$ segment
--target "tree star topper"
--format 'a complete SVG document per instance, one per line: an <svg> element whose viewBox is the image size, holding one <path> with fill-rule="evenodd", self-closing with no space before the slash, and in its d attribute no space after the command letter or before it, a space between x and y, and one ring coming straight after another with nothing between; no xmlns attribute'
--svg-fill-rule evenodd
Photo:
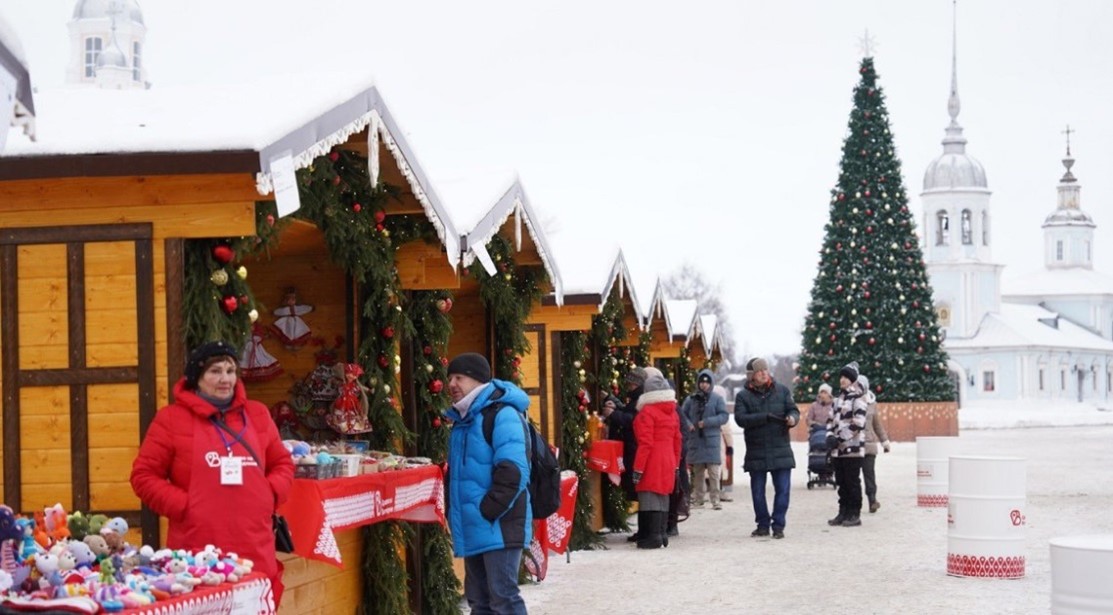
<svg viewBox="0 0 1113 615"><path fill-rule="evenodd" d="M872 57L873 53L876 49L878 45L875 39L870 35L868 28L864 31L864 35L858 39L859 47L863 57Z"/></svg>

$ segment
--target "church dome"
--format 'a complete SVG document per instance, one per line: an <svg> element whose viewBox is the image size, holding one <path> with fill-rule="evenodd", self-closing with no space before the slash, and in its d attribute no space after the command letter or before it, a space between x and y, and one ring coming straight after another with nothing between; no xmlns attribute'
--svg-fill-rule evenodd
<svg viewBox="0 0 1113 615"><path fill-rule="evenodd" d="M975 188L986 189L988 185L984 168L977 160L961 151L951 153L947 151L929 164L924 176L923 191L963 188Z"/></svg>
<svg viewBox="0 0 1113 615"><path fill-rule="evenodd" d="M140 24L144 24L142 12L136 0L93 0L78 0L73 13L73 20L111 18L110 8L114 1L119 2L123 5L120 14L125 15L131 20Z"/></svg>

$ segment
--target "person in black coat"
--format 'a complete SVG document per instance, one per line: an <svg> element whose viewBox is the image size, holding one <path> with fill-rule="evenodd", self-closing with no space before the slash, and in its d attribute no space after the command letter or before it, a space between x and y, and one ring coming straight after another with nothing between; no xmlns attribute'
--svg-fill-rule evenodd
<svg viewBox="0 0 1113 615"><path fill-rule="evenodd" d="M624 382L626 389L626 405L618 406L609 399L603 403L602 413L608 429L608 439L622 441L624 469L621 478L621 485L628 500L636 502L637 498L632 476L634 461L637 450L637 442L632 425L637 414L637 402L642 393L645 379L645 372L643 368L637 367L627 373Z"/></svg>
<svg viewBox="0 0 1113 615"><path fill-rule="evenodd" d="M756 357L747 364L747 382L735 399L735 421L744 431L746 450L743 469L750 474L751 492L757 527L750 535L756 537L772 535L776 539L784 538L791 483L791 472L795 465L795 458L791 447L789 430L799 422L799 411L788 388L774 381L769 373L767 361ZM770 516L766 494L767 476L771 476L775 492L773 511Z"/></svg>

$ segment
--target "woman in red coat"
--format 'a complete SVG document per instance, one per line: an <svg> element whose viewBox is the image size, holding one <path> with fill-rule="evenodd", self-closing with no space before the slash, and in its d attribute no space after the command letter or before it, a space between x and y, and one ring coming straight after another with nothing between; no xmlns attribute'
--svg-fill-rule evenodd
<svg viewBox="0 0 1113 615"><path fill-rule="evenodd" d="M295 468L266 406L247 399L243 383L237 379L237 350L224 342L209 342L192 351L182 379L174 386L174 402L156 413L133 464L131 483L136 494L147 506L170 521L165 546L174 549L202 550L208 543L254 562L254 570L265 573L271 579L276 607L282 595L281 568L276 556L271 514L288 496Z"/></svg>
<svg viewBox="0 0 1113 615"><path fill-rule="evenodd" d="M651 549L669 545L666 531L670 495L674 490L681 450L681 435L675 393L658 369L645 367L646 377L643 387L644 391L637 401L638 412L633 425L638 447L634 463L633 474L639 505L639 531L643 533L637 541L637 548Z"/></svg>

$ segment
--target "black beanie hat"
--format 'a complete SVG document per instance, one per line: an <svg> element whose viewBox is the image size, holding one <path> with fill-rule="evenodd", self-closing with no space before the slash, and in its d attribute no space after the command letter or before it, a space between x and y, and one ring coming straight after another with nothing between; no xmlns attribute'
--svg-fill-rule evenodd
<svg viewBox="0 0 1113 615"><path fill-rule="evenodd" d="M188 387L195 390L206 361L214 357L230 357L233 362L238 364L238 358L239 354L233 346L223 341L213 341L200 345L192 351L187 361L184 372Z"/></svg>
<svg viewBox="0 0 1113 615"><path fill-rule="evenodd" d="M492 377L490 365L488 361L483 355L476 353L464 353L455 357L449 364L447 370L447 375L458 374L467 376L481 383L486 383L491 381Z"/></svg>
<svg viewBox="0 0 1113 615"><path fill-rule="evenodd" d="M839 375L844 376L852 383L856 382L859 376L858 365L856 362L852 361L840 369Z"/></svg>

